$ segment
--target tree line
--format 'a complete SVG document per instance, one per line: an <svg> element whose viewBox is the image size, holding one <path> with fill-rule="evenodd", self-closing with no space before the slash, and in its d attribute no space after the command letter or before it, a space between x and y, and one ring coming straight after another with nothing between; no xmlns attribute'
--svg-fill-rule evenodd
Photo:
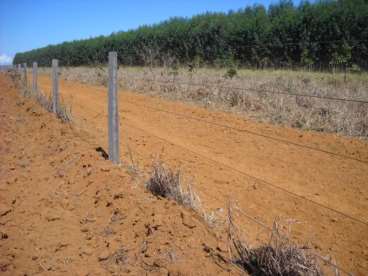
<svg viewBox="0 0 368 276"><path fill-rule="evenodd" d="M215 13L209 12L189 18L176 17L154 25L142 26L136 29L88 39L66 42L16 54L13 63L17 64L26 62L30 65L35 60L42 66L50 66L52 57L58 59L62 66L96 65L106 63L108 52L114 50L118 52L119 62L124 65L168 66L187 65L191 68L195 66L236 66L261 68L270 67L291 67L328 68L342 66L368 70L368 0L324 0L313 2L303 1L297 6L290 0L284 0L267 8L261 5L250 6L239 10L225 13Z"/></svg>

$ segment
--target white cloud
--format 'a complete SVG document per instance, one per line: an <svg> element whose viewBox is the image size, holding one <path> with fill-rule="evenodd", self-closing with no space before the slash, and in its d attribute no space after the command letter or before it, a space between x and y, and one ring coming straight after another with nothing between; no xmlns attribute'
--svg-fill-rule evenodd
<svg viewBox="0 0 368 276"><path fill-rule="evenodd" d="M12 57L5 54L0 54L0 65L4 65L11 64L13 59Z"/></svg>

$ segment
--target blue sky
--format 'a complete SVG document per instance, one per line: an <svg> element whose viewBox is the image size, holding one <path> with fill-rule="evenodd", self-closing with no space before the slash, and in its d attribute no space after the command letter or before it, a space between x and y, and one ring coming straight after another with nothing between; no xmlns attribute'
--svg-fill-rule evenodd
<svg viewBox="0 0 368 276"><path fill-rule="evenodd" d="M29 50L66 41L110 34L117 31L132 29L144 24L156 23L174 16L190 16L208 11L227 11L231 9L235 10L249 5L260 4L267 6L271 3L277 3L277 0L159 0L65 0L0 0L0 64L10 63L15 53Z"/></svg>

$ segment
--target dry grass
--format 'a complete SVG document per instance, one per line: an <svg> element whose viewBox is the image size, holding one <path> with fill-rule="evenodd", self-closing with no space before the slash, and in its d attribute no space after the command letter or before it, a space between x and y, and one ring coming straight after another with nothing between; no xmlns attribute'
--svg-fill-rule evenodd
<svg viewBox="0 0 368 276"><path fill-rule="evenodd" d="M176 201L179 204L196 212L210 228L214 228L218 226L219 222L219 219L215 211L209 212L205 211L202 205L199 197L194 191L191 184L185 182L180 170L175 171L166 166L162 161L156 160L152 166L152 171L149 179L145 183L145 188L155 195L161 197Z"/></svg>
<svg viewBox="0 0 368 276"><path fill-rule="evenodd" d="M234 263L251 275L258 275L271 276L275 275L282 276L303 276L301 275L316 276L323 275L316 257L308 251L307 247L300 247L295 244L281 231L281 227L277 221L274 222L269 241L265 244L259 247L252 248L247 242L242 239L240 232L234 221L231 207L228 208L228 216L229 228L228 233L231 253Z"/></svg>
<svg viewBox="0 0 368 276"><path fill-rule="evenodd" d="M43 108L49 112L53 112L53 107L52 98L50 97L45 96L45 94L38 90L34 90L30 88L25 85L24 84L21 77L16 72L12 72L11 77L19 89L22 96L34 99L36 102L40 104ZM72 118L71 107L67 106L61 102L60 102L58 107L57 108L56 112L56 116L63 122L67 123L72 121Z"/></svg>
<svg viewBox="0 0 368 276"><path fill-rule="evenodd" d="M367 73L359 74L349 74L345 83L343 74L317 73L302 71L296 71L266 70L262 71L246 70L238 70L236 75L230 79L226 70L218 69L197 69L191 72L183 68L176 69L164 68L120 68L119 73L120 83L124 88L141 92L158 95L171 99L194 102L203 106L238 113L258 121L285 125L310 130L339 133L345 135L366 138L368 137L368 104L342 102L284 95L273 95L266 91L284 92L331 97L357 99L368 99L368 77ZM76 80L86 83L102 85L107 85L107 70L103 67L77 67L75 68L61 68L61 74L64 79L71 80ZM253 92L255 88L258 92Z"/></svg>
<svg viewBox="0 0 368 276"><path fill-rule="evenodd" d="M183 179L179 170L174 171L169 168L160 161L155 161L153 164L151 176L145 184L146 189L148 189L152 194L169 199L174 200L181 205L199 212L201 206L199 198L193 190L190 184L184 184Z"/></svg>

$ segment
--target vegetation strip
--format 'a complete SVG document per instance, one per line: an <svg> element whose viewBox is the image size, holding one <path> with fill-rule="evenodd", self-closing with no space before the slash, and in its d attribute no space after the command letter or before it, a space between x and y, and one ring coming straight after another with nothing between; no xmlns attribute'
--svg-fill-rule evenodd
<svg viewBox="0 0 368 276"><path fill-rule="evenodd" d="M327 97L315 95L310 95L294 93L291 93L283 91L279 91L265 90L246 88L225 86L221 86L221 88L225 88L230 89L239 90L247 92L265 93L279 95L283 95L300 97L315 98L324 100L328 100L346 102L352 102L357 103L368 104L368 100L350 99L345 98ZM175 85L184 85L201 87L205 85L197 83L181 82L175 82ZM153 83L163 84L167 84L174 83L169 81L164 81L148 80ZM214 84L206 84L206 86L216 87L218 85Z"/></svg>
<svg viewBox="0 0 368 276"><path fill-rule="evenodd" d="M345 0L341 1L319 1L311 3L307 1L295 6L292 1L288 0L276 4L270 5L268 9L261 5L257 5L236 11L231 11L227 13L208 13L187 18L176 17L158 24L147 26L143 26L135 30L114 33L109 36L101 36L94 38L61 43L22 53L17 53L14 59L15 64L26 62L30 64L36 60L40 66L49 66L51 57L59 59L62 65L69 66L89 65L106 63L107 52L112 49L118 52L119 64L130 65L164 65L170 60L174 60L176 64L185 64L192 67L198 65L231 66L249 66L259 68L274 67L272 68L302 67L313 69L331 69L338 68L345 69L350 68L356 71L368 68L366 31L368 22L368 3L364 1Z"/></svg>

